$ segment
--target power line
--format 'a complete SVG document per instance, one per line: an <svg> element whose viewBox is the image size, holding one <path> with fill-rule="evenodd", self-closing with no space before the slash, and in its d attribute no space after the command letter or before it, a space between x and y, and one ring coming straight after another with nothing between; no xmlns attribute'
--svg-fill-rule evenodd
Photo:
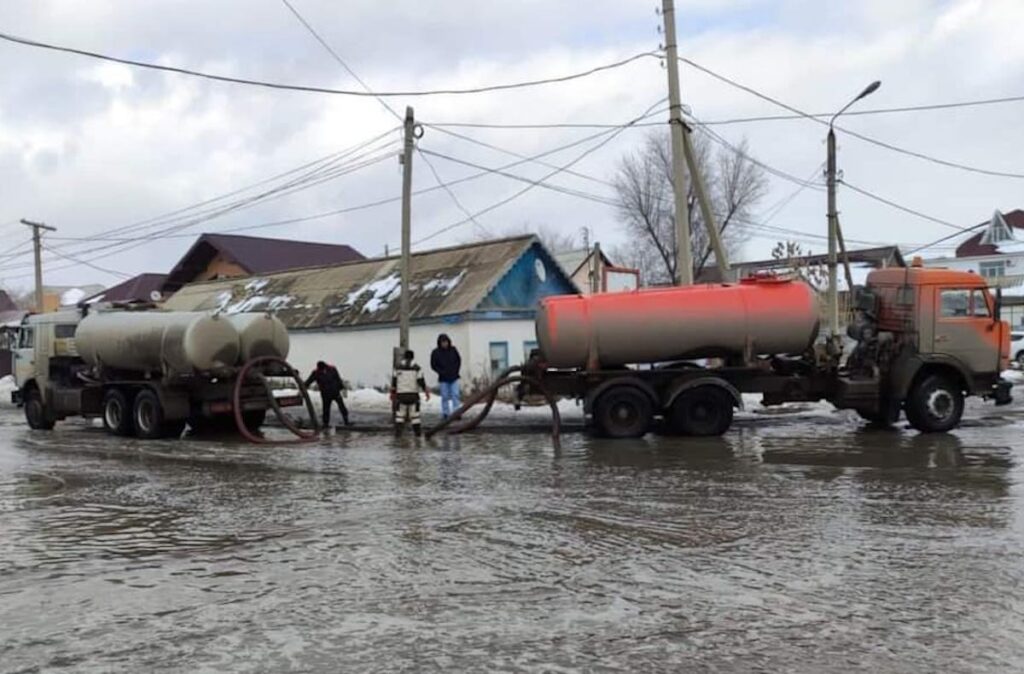
<svg viewBox="0 0 1024 674"><path fill-rule="evenodd" d="M981 224L966 228L961 232L947 235L936 240L919 246L905 253L909 255L931 248L939 247L940 244L962 235L962 233L976 231L988 226L989 223L981 223Z"/></svg>
<svg viewBox="0 0 1024 674"><path fill-rule="evenodd" d="M904 148L855 132L837 125L832 125L837 129L855 138L892 151L933 163L974 173L991 176L1024 179L1024 174L1020 173L1006 172L984 169L942 159ZM794 107L779 100L711 70L686 58L680 57L680 61L718 80L791 112L798 116L827 126L828 122L823 119Z"/></svg>
<svg viewBox="0 0 1024 674"><path fill-rule="evenodd" d="M551 178L567 170L611 141L627 128L651 115L653 110L664 103L666 99L662 98L652 105L642 114L608 134L602 141L587 149L575 158L563 165L556 168L538 180L533 180L521 190L475 213L476 216L492 211L516 199L540 184L544 183ZM414 242L415 246L420 244L467 223L469 219L465 219L450 224Z"/></svg>
<svg viewBox="0 0 1024 674"><path fill-rule="evenodd" d="M439 95L465 95L517 89L571 81L624 66L644 58L658 56L657 52L643 52L609 63L578 72L554 77L462 89L451 89L369 92L292 84L226 76L189 69L118 57L91 51L48 43L0 32L0 39L21 45L72 54L135 67L161 71L235 84L301 92L364 97L415 97Z"/></svg>
<svg viewBox="0 0 1024 674"><path fill-rule="evenodd" d="M43 246L44 249L56 255L61 258L83 265L110 275L126 279L131 277L131 275L96 265L88 261L63 253L56 249L48 246Z"/></svg>
<svg viewBox="0 0 1024 674"><path fill-rule="evenodd" d="M921 212L902 205L882 197L869 191L851 184L845 180L840 183L857 193L901 211L934 223L963 232L969 231L968 229L950 222Z"/></svg>
<svg viewBox="0 0 1024 674"><path fill-rule="evenodd" d="M346 62L315 29L292 4L289 0L281 1L295 17L344 70L360 84L367 94L371 95L389 112L400 121L404 123L404 119L386 102L382 96L376 94L372 89ZM487 232L486 228L478 222L471 212L465 207L451 188L441 178L436 168L425 155L419 152L418 143L415 148L430 170L438 185L442 187L459 210L482 231Z"/></svg>
<svg viewBox="0 0 1024 674"><path fill-rule="evenodd" d="M909 106L853 110L843 113L845 117L882 115L887 114L932 111L1024 102L1024 95L1006 97L942 103L914 105ZM434 127L454 128L517 129L599 128L613 128L617 125L609 123L516 123L436 122L430 125ZM706 126L715 126L774 121L784 121L799 120L811 117L824 120L832 117L835 112L781 115L767 115L707 120L701 122ZM638 127L653 126L664 126L666 122L653 122L634 125Z"/></svg>
<svg viewBox="0 0 1024 674"><path fill-rule="evenodd" d="M704 127L702 123L697 122L696 128L707 136L713 141L731 151L740 157L760 167L770 174L798 185L804 188L809 188L821 191L821 187L813 182L807 181L772 166L754 158L739 148L735 147L719 134L711 129Z"/></svg>

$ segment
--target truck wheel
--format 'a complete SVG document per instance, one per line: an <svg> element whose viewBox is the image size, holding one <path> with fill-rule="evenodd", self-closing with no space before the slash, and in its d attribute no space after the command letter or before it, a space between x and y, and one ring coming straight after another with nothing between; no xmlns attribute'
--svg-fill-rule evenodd
<svg viewBox="0 0 1024 674"><path fill-rule="evenodd" d="M1020 365L1024 367L1024 350L1020 350L1022 351L1018 351L1015 357L1016 362Z"/></svg>
<svg viewBox="0 0 1024 674"><path fill-rule="evenodd" d="M34 386L27 391L24 404L24 411L27 423L30 428L34 430L52 430L56 422L48 415L39 389Z"/></svg>
<svg viewBox="0 0 1024 674"><path fill-rule="evenodd" d="M673 431L678 434L702 437L723 435L732 424L734 407L732 397L722 389L712 386L700 386L682 393L673 402L670 413L670 424Z"/></svg>
<svg viewBox="0 0 1024 674"><path fill-rule="evenodd" d="M127 396L120 389L111 389L105 394L103 402L103 421L105 429L112 434L120 436L131 436L133 432L133 427L131 409Z"/></svg>
<svg viewBox="0 0 1024 674"><path fill-rule="evenodd" d="M603 393L597 401L595 407L595 421L600 433L612 438L631 438L642 437L647 431L651 423L653 414L650 400L642 391L630 386L618 386Z"/></svg>
<svg viewBox="0 0 1024 674"><path fill-rule="evenodd" d="M151 390L146 389L141 391L136 395L133 407L133 419L136 433L139 438L146 439L157 439L165 436L166 431L163 407L157 394Z"/></svg>
<svg viewBox="0 0 1024 674"><path fill-rule="evenodd" d="M964 408L964 397L962 391L948 379L940 375L931 375L924 378L912 389L905 405L907 419L914 428L923 433L944 432L951 430L959 424Z"/></svg>

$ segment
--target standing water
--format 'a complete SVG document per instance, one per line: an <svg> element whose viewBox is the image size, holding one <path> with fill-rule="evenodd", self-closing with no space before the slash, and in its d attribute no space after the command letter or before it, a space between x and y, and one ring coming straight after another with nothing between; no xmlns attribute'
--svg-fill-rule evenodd
<svg viewBox="0 0 1024 674"><path fill-rule="evenodd" d="M0 668L5 672L190 672L587 670L1001 672L1024 670L1024 504L1021 433L1024 409L973 405L961 431L926 437L907 430L870 431L844 413L746 414L723 439L607 441L569 434L557 455L544 435L479 433L430 441L351 432L298 448L253 447L228 440L145 442L119 439L69 423L50 433L28 431L14 411L0 413Z"/></svg>

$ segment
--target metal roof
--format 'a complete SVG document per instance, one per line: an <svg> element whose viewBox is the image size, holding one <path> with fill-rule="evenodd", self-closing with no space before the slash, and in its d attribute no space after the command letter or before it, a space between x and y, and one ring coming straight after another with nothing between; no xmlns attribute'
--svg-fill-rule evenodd
<svg viewBox="0 0 1024 674"><path fill-rule="evenodd" d="M278 239L238 235L203 233L169 273L165 282L167 290L174 290L193 280L219 253L235 263L251 274L264 274L330 264L338 264L364 259L363 255L348 245Z"/></svg>
<svg viewBox="0 0 1024 674"><path fill-rule="evenodd" d="M161 290L167 276L159 273L142 273L107 289L84 299L85 303L102 302L125 302L140 301L147 302L152 301L152 292Z"/></svg>
<svg viewBox="0 0 1024 674"><path fill-rule="evenodd" d="M343 327L399 321L400 258L395 256L329 266L235 279L227 279L185 286L165 302L165 309L188 311L220 311L226 313L273 310L289 328ZM411 259L411 319L418 319L461 314L475 310L519 258L535 245L543 249L533 235L510 238L414 253Z"/></svg>

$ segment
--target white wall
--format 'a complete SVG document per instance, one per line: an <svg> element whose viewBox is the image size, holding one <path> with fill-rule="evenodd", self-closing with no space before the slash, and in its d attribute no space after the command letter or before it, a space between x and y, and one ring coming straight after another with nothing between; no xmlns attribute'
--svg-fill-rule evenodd
<svg viewBox="0 0 1024 674"><path fill-rule="evenodd" d="M307 375L321 359L335 365L347 381L354 387L380 387L389 385L392 365L391 356L393 347L398 344L398 327L371 328L329 331L290 331L291 347L288 361ZM489 347L491 341L508 343L510 365L522 363L523 342L536 340L533 319L516 320L478 320L454 324L439 323L410 326L410 347L416 352L416 360L424 370L429 385L436 386L436 377L429 367L430 352L436 347L437 335L443 332L449 335L453 343L459 350L463 360L462 379L467 385L473 377L483 376L489 369Z"/></svg>

